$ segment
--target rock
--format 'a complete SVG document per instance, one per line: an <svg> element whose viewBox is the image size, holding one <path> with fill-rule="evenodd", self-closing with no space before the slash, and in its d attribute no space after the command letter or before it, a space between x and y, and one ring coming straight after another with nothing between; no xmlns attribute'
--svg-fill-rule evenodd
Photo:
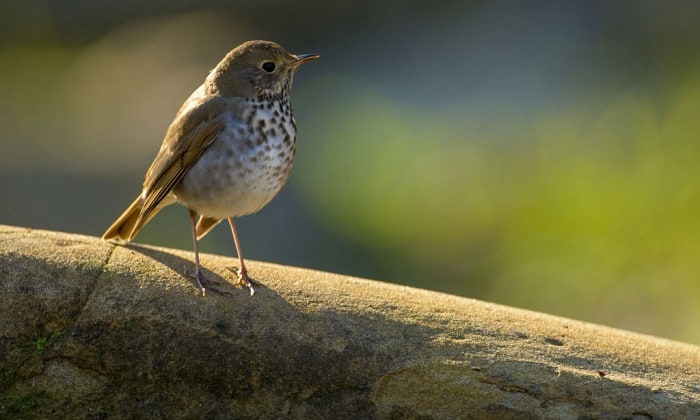
<svg viewBox="0 0 700 420"><path fill-rule="evenodd" d="M192 252L137 245L116 246L91 237L0 225L0 417L7 418L173 418L281 418L700 418L700 347L548 315L422 290L316 271L250 261L249 271L260 284L252 298L246 290L233 287L235 259L203 254L205 273L231 295L201 294L185 271L193 272Z"/></svg>

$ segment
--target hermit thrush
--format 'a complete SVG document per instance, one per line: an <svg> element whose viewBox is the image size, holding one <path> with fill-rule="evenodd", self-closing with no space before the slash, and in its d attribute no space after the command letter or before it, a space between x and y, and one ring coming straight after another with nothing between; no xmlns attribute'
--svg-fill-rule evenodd
<svg viewBox="0 0 700 420"><path fill-rule="evenodd" d="M194 276L203 294L208 288L216 290L204 276L199 263L198 240L223 219L229 222L240 263L237 285L247 285L253 294L254 290L248 276L233 218L257 212L276 196L289 177L295 155L296 126L290 103L290 92L294 73L301 64L319 58L317 54L297 55L289 54L278 44L267 41L249 41L233 49L209 74L205 81L182 105L168 129L160 149L145 176L142 192L139 196L103 235L103 239L131 241L145 224L162 208L177 201L188 208L192 230L196 268Z"/></svg>

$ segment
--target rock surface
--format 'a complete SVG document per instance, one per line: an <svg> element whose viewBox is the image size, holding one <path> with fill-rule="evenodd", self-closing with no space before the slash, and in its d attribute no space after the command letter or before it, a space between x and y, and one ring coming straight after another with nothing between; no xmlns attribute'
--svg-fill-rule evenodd
<svg viewBox="0 0 700 420"><path fill-rule="evenodd" d="M231 295L201 294L184 271L192 271L191 252L136 245L116 246L91 237L0 225L0 418L174 418L527 418L700 418L700 347L508 307L448 295L321 272L251 261L248 269L259 284L255 295L233 287L235 259L203 254L205 272Z"/></svg>

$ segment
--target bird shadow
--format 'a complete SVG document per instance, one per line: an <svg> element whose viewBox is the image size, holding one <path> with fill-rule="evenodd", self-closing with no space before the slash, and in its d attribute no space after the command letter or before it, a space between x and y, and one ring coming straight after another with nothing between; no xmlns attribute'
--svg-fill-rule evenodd
<svg viewBox="0 0 700 420"><path fill-rule="evenodd" d="M148 257L161 264L167 266L198 289L199 287L195 273L195 264L193 260L188 259L150 247L136 244L128 244L123 246ZM234 285L231 279L225 278L201 265L202 273L212 285L206 288L207 291L226 296L234 296L234 292L241 288ZM251 284L256 292L262 289L267 289L264 285L252 278ZM227 270L233 274L233 278L237 280L238 271L238 267L226 267Z"/></svg>

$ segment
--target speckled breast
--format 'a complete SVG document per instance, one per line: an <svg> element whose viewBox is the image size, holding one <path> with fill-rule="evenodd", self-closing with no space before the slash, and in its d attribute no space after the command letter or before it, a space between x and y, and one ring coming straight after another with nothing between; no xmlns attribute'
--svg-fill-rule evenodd
<svg viewBox="0 0 700 420"><path fill-rule="evenodd" d="M289 101L261 101L251 100L247 112L240 118L231 117L226 126L173 191L179 201L199 214L219 218L242 216L257 212L277 195L286 182L290 174L295 154L296 128Z"/></svg>

